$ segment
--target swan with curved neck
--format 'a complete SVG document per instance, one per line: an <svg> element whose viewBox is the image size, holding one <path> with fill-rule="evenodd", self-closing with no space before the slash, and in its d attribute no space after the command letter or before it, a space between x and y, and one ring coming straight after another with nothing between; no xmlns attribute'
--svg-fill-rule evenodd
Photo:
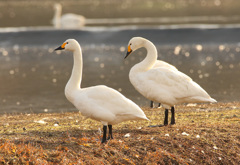
<svg viewBox="0 0 240 165"><path fill-rule="evenodd" d="M210 97L207 92L189 77L183 73L177 70L166 67L161 67L153 68L157 60L157 50L153 43L146 39L141 37L134 37L129 41L127 54L126 54L125 58L129 56L131 53L140 48L143 47L147 49L147 54L144 60L139 63L134 65L131 69L129 74L129 78L131 83L139 93L150 100L155 101L161 103L165 109L165 114L164 125L168 125L168 109L171 108L172 115L171 120L171 124L175 124L175 112L174 105L185 103L197 103L208 102L213 103L217 101Z"/></svg>
<svg viewBox="0 0 240 165"><path fill-rule="evenodd" d="M62 45L54 50L65 50L73 52L73 56L74 60L72 72L69 80L65 88L65 95L68 100L80 111L82 115L95 120L100 121L103 125L103 134L102 143L106 142L107 138L106 140L107 125L109 129L109 139L113 139L112 132L112 125L117 124L124 121L131 120L148 120L148 119L140 107L117 91L113 89L103 85L94 86L85 88L81 88L82 74L82 68L83 64L82 59L82 53L81 48L79 44L76 40L72 39L67 39Z"/></svg>
<svg viewBox="0 0 240 165"><path fill-rule="evenodd" d="M61 28L70 29L81 28L85 26L85 24L86 18L84 16L71 13L69 13L62 15L62 7L60 3L56 3L55 5L54 3L54 12L55 10L54 16L52 22L55 28Z"/></svg>

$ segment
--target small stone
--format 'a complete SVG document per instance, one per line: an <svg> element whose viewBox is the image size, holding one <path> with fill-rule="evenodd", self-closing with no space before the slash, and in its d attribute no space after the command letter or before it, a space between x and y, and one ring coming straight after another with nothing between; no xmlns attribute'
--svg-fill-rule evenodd
<svg viewBox="0 0 240 165"><path fill-rule="evenodd" d="M213 148L217 150L219 148L217 146L213 146Z"/></svg>
<svg viewBox="0 0 240 165"><path fill-rule="evenodd" d="M59 124L55 123L54 125L55 127L59 126Z"/></svg>
<svg viewBox="0 0 240 165"><path fill-rule="evenodd" d="M130 133L128 133L123 136L126 138L130 137Z"/></svg>
<svg viewBox="0 0 240 165"><path fill-rule="evenodd" d="M182 135L189 136L189 134L185 132L183 132Z"/></svg>

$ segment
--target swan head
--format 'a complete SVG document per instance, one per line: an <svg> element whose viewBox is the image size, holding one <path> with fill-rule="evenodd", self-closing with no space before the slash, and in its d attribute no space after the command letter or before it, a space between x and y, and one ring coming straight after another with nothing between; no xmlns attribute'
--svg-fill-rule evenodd
<svg viewBox="0 0 240 165"><path fill-rule="evenodd" d="M74 39L69 39L65 41L62 45L55 49L55 52L57 50L61 50L74 51L79 47L79 43Z"/></svg>
<svg viewBox="0 0 240 165"><path fill-rule="evenodd" d="M53 7L54 7L55 10L61 10L62 8L61 4L59 3L55 3Z"/></svg>
<svg viewBox="0 0 240 165"><path fill-rule="evenodd" d="M129 41L128 46L128 48L127 53L125 57L126 58L134 51L144 46L144 44L146 40L147 39L145 39L141 37L134 37Z"/></svg>

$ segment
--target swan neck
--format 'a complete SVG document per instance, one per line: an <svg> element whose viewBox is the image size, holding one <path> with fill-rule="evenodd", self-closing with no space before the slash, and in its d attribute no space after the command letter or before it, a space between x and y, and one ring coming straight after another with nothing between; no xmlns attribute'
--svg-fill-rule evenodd
<svg viewBox="0 0 240 165"><path fill-rule="evenodd" d="M153 68L153 67L157 60L157 50L153 43L147 40L146 40L143 45L143 47L145 47L147 51L147 54L145 58L142 62L139 63L140 67L144 69L144 70L148 70L152 68Z"/></svg>
<svg viewBox="0 0 240 165"><path fill-rule="evenodd" d="M56 8L55 6L55 11L53 20L55 28L60 28L61 26L61 16L62 10L61 6L57 6Z"/></svg>
<svg viewBox="0 0 240 165"><path fill-rule="evenodd" d="M82 54L80 46L78 46L78 48L73 52L73 56L74 60L73 63L73 67L71 75L69 80L65 88L65 92L67 95L70 91L71 94L73 90L74 91L81 88L82 72L82 66L83 68L82 59Z"/></svg>

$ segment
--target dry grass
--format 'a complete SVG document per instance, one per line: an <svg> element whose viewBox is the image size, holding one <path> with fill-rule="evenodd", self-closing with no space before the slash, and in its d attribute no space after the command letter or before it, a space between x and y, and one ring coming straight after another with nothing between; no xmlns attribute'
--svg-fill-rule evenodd
<svg viewBox="0 0 240 165"><path fill-rule="evenodd" d="M113 133L114 139L104 144L100 144L102 126L100 123L89 119L85 120L79 113L63 113L41 114L20 114L10 115L8 114L0 116L0 164L236 164L240 164L240 103L220 103L210 105L206 104L189 106L176 106L176 125L172 126L150 128L148 125L163 124L163 108L157 109L142 108L152 122L142 121L132 121L126 122L113 126ZM123 137L129 132L130 137Z"/></svg>

